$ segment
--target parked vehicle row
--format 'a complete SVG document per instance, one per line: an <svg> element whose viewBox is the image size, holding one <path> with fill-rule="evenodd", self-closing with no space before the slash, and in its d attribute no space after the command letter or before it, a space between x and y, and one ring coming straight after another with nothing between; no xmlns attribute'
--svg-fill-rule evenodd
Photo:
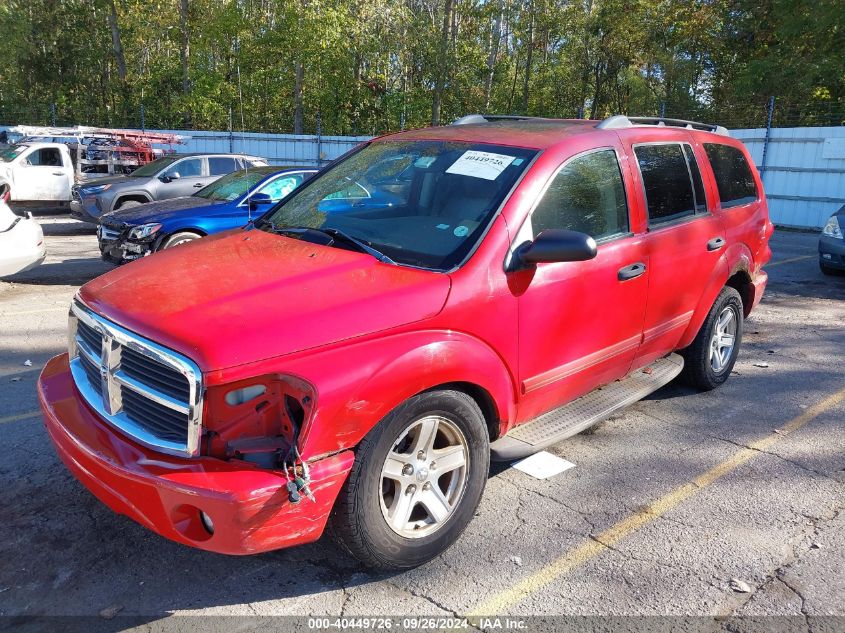
<svg viewBox="0 0 845 633"><path fill-rule="evenodd" d="M50 360L39 379L39 396L50 438L70 471L107 505L171 540L219 553L250 554L317 540L330 521L345 548L370 567L405 568L421 564L451 546L472 519L487 481L490 460L523 457L583 430L681 375L697 389L714 389L729 379L742 339L744 321L763 296L772 228L760 179L745 147L717 126L663 119L612 117L601 122L472 117L451 126L410 131L372 140L315 175L240 230L225 231L140 260L83 285L71 306L69 352ZM262 184L256 181L219 204L250 214ZM132 229L166 235L165 222L140 213ZM133 252L119 246L109 256Z"/></svg>
<svg viewBox="0 0 845 633"><path fill-rule="evenodd" d="M154 147L154 144L169 145L183 142L183 137L174 134L128 130L115 130L85 127L67 128L51 127L18 126L11 129L22 137L16 144L0 148L0 195L7 195L11 205L19 209L61 209L69 206L73 185L88 178L93 173L128 173L149 162L163 153L163 149Z"/></svg>
<svg viewBox="0 0 845 633"><path fill-rule="evenodd" d="M268 165L265 160L259 157L236 154L173 154L155 160L127 175L102 178L74 186L72 193L71 214L81 220L98 223L101 215L115 210L131 208L145 203L190 195L226 174L254 167Z"/></svg>
<svg viewBox="0 0 845 633"><path fill-rule="evenodd" d="M270 205L280 201L315 172L313 168L291 168L266 166L230 173L189 196L124 208L101 216L98 231L100 250L106 260L115 263L124 263L164 249L180 245L207 235L241 227L264 213Z"/></svg>

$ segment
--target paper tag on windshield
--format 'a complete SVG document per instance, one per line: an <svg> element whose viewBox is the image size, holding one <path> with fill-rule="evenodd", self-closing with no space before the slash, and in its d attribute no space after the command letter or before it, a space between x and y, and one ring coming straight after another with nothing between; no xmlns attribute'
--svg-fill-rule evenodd
<svg viewBox="0 0 845 633"><path fill-rule="evenodd" d="M447 169L446 173L462 175L490 180L494 180L513 162L515 157L501 154L480 151L468 150Z"/></svg>

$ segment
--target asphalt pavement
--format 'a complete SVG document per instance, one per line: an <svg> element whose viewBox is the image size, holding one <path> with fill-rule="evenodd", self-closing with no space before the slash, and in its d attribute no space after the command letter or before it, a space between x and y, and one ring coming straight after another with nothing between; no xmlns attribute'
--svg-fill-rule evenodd
<svg viewBox="0 0 845 633"><path fill-rule="evenodd" d="M65 218L43 218L49 257L40 268L0 282L0 439L6 448L0 471L0 626L60 628L86 621L86 628L159 630L171 625L178 631L196 627L247 630L282 620L260 620L264 616L514 616L506 621L471 619L467 625L489 630L508 627L542 630L565 623L601 623L605 631L671 624L674 631L695 629L837 631L845 629L845 346L845 277L824 277L817 266L815 234L776 231L768 293L749 321L734 374L722 388L701 394L673 383L591 431L554 446L550 451L574 463L576 468L540 481L505 465L495 465L476 517L460 540L438 559L416 570L388 574L363 571L327 538L303 547L248 557L229 557L196 550L167 541L103 506L68 473L59 461L37 414L36 378L46 360L65 350L67 307L79 285L112 268L100 260L91 227ZM580 619L576 616L624 616L617 620ZM88 616L92 619L52 619L58 616ZM314 630L317 621L298 624ZM567 616L570 620L531 618Z"/></svg>

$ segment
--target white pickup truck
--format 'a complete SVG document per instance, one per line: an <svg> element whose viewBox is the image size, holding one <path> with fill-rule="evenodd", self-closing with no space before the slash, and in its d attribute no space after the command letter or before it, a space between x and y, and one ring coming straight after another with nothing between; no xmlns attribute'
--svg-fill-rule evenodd
<svg viewBox="0 0 845 633"><path fill-rule="evenodd" d="M75 171L67 145L61 143L25 142L9 146L0 151L0 199L7 191L9 203L12 207L66 208L70 204L72 187L75 182Z"/></svg>

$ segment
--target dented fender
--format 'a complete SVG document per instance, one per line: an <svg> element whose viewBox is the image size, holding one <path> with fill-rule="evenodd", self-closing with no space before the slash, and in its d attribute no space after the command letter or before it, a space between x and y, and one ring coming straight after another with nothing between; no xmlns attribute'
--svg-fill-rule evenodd
<svg viewBox="0 0 845 633"><path fill-rule="evenodd" d="M304 356L299 359L286 362L284 373L291 373L311 383L317 392L314 413L300 434L300 450L307 459L353 447L389 412L414 395L443 384L458 382L471 383L487 392L502 426L513 420L516 394L515 382L502 359L484 342L467 334L445 330L427 330L400 333Z"/></svg>

